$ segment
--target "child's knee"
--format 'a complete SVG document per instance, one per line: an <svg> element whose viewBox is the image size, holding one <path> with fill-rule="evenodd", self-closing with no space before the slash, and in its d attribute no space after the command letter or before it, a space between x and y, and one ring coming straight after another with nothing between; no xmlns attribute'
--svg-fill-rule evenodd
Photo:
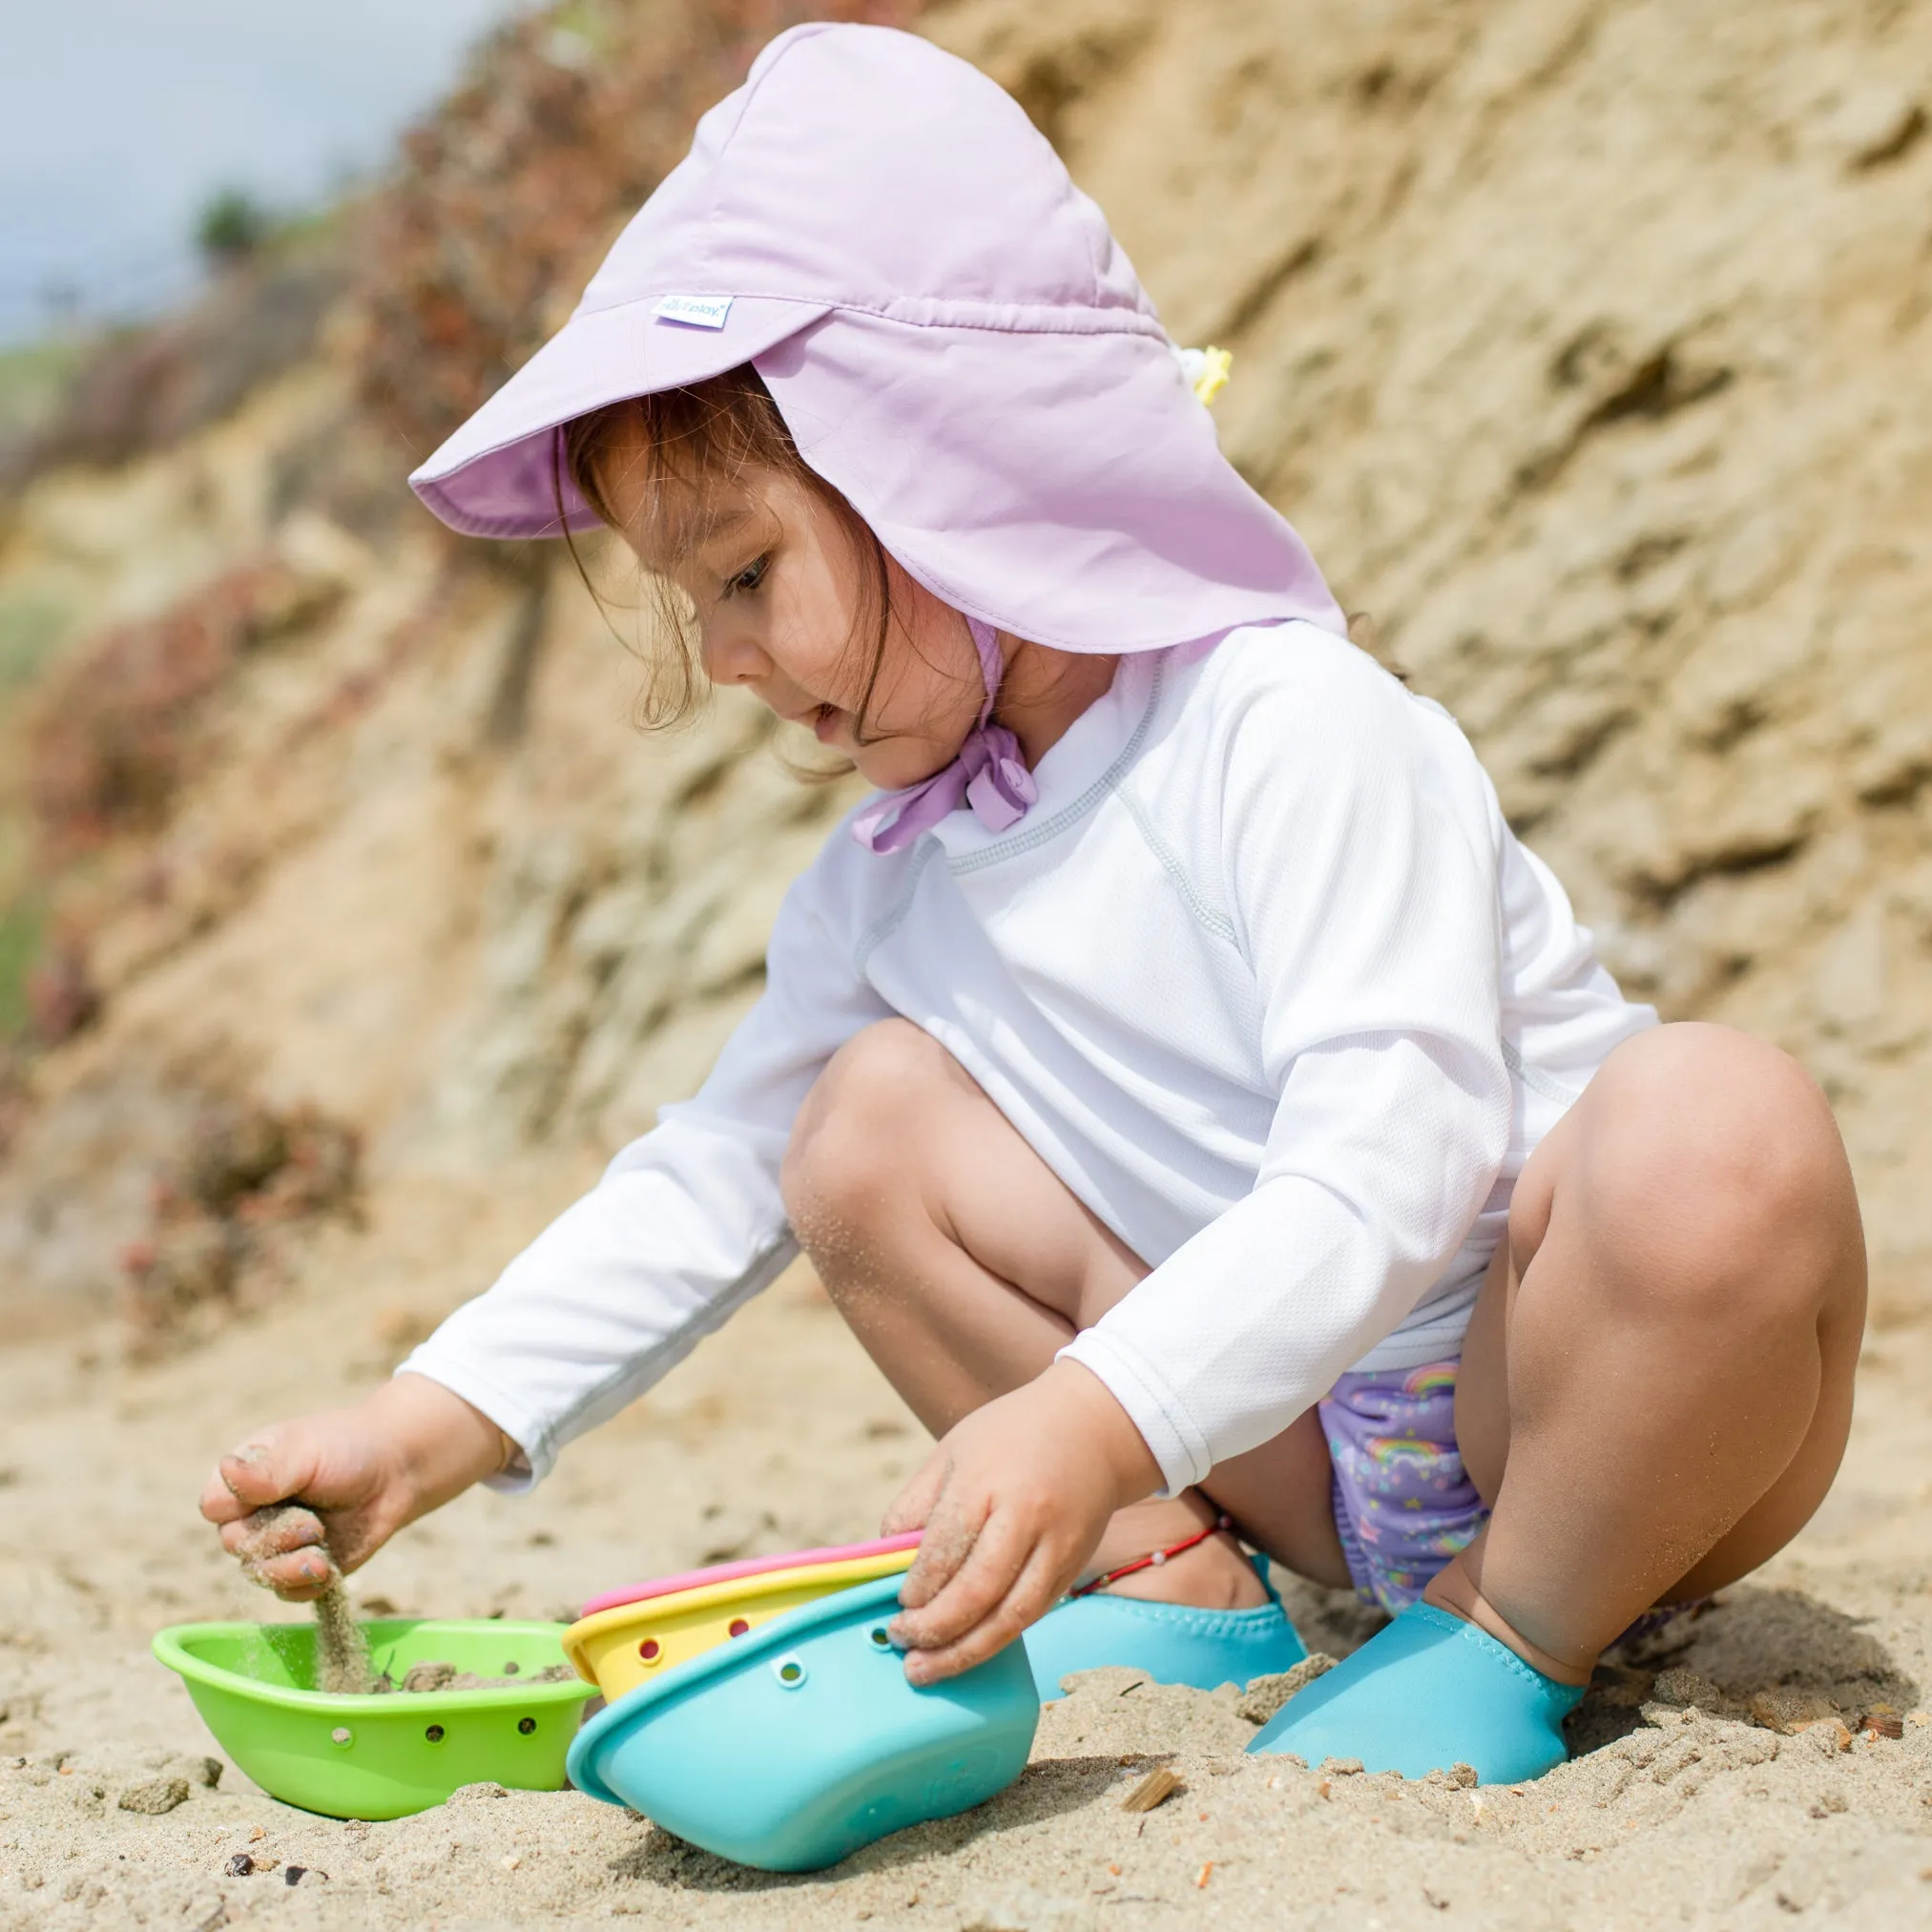
<svg viewBox="0 0 1932 1932"><path fill-rule="evenodd" d="M915 1156L917 1117L934 1076L933 1059L945 1050L910 1023L896 1019L879 1022L854 1036L829 1061L797 1115L780 1170L780 1190L794 1231L809 1252L819 1242L862 1225L903 1195Z"/></svg>
<svg viewBox="0 0 1932 1932"><path fill-rule="evenodd" d="M1722 1298L1747 1281L1759 1304L1785 1286L1809 1303L1845 1247L1858 1241L1858 1214L1842 1145L1824 1097L1797 1063L1767 1044L1723 1027L1670 1027L1631 1042L1608 1062L1585 1098L1590 1113L1574 1145L1576 1202L1594 1238L1613 1243L1637 1273L1676 1294L1705 1285Z"/></svg>

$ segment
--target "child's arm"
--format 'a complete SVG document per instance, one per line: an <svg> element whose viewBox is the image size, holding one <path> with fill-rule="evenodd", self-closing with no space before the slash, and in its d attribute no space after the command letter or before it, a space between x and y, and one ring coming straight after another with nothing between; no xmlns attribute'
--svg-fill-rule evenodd
<svg viewBox="0 0 1932 1932"><path fill-rule="evenodd" d="M344 1571L357 1568L398 1528L479 1481L524 1488L547 1473L560 1445L625 1406L777 1274L795 1251L778 1182L792 1120L820 1070L844 1040L889 1009L860 977L826 908L822 861L787 894L769 946L767 990L729 1041L712 1075L693 1101L664 1110L659 1127L617 1154L598 1187L568 1210L482 1295L456 1311L383 1388L358 1406L280 1423L221 1463L201 1501L232 1551L247 1537L240 1519L266 1504L289 1500L315 1506L326 1522L331 1548ZM291 1596L314 1596L330 1580L307 1526L298 1523L278 1532L284 1548L253 1566L263 1581Z"/></svg>
<svg viewBox="0 0 1932 1932"><path fill-rule="evenodd" d="M797 1252L780 1189L779 1172L795 1117L824 1065L844 1040L891 1010L852 966L844 924L823 910L823 859L787 895L769 944L767 990L733 1034L696 1097L662 1110L658 1127L618 1153L598 1183L515 1257L490 1289L455 1311L401 1366L442 1384L492 1420L520 1447L520 1457L494 1480L498 1487L526 1488L548 1473L561 1445L626 1407L780 1273Z"/></svg>
<svg viewBox="0 0 1932 1932"><path fill-rule="evenodd" d="M1218 809L1221 905L1255 985L1260 1070L1276 1103L1253 1191L1178 1248L1068 1349L1133 1416L1174 1491L1205 1479L1215 1463L1275 1438L1405 1320L1453 1264L1491 1195L1510 1145L1515 1091L1503 1043L1504 914L1498 886L1505 828L1493 790L1463 735L1442 710L1411 696L1351 646L1329 640L1282 646L1299 662L1292 679L1255 678L1231 721Z"/></svg>

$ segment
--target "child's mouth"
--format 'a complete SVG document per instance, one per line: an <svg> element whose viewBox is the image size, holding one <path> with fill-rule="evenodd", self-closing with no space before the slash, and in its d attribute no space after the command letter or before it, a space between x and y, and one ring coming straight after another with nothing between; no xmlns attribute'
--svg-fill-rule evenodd
<svg viewBox="0 0 1932 1932"><path fill-rule="evenodd" d="M829 704L821 704L808 717L815 736L822 743L829 743L841 715L837 708Z"/></svg>

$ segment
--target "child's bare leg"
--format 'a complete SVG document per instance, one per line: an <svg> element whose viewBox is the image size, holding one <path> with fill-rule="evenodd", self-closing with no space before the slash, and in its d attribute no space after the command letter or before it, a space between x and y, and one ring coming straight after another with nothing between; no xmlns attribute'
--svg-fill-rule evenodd
<svg viewBox="0 0 1932 1932"><path fill-rule="evenodd" d="M904 1021L872 1026L836 1055L800 1112L785 1165L783 1183L794 1230L854 1333L935 1437L984 1403L1034 1379L1079 1328L1092 1324L1148 1272L1144 1264L1070 1194L958 1064L934 1040ZM1090 1565L1097 1572L1180 1540L1224 1507L1272 1556L1328 1582L1348 1579L1329 1511L1329 1458L1311 1411L1279 1438L1215 1469L1210 1502L1195 1494L1140 1504L1116 1515ZM1262 1601L1257 1582L1228 1538L1214 1538L1158 1569L1140 1572L1114 1587L1123 1592L1225 1609Z"/></svg>
<svg viewBox="0 0 1932 1932"><path fill-rule="evenodd" d="M1529 1162L1515 1191L1507 1244L1492 1270L1465 1343L1457 1394L1457 1430L1467 1469L1495 1512L1484 1535L1432 1584L1428 1597L1482 1625L1552 1677L1582 1683L1600 1651L1650 1604L1701 1594L1749 1571L1790 1539L1811 1515L1834 1478L1848 1430L1866 1286L1863 1243L1849 1167L1826 1101L1797 1065L1766 1045L1721 1028L1683 1024L1638 1037L1617 1050Z"/></svg>

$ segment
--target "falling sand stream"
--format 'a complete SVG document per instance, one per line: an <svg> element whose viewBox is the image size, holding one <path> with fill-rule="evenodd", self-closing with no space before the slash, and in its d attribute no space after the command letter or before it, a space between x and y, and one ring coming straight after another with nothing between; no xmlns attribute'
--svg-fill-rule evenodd
<svg viewBox="0 0 1932 1932"><path fill-rule="evenodd" d="M366 1639L355 1617L333 1556L324 1541L320 1548L329 1566L331 1583L313 1603L317 1631L317 1687L334 1694L370 1695L376 1689ZM313 1512L292 1504L257 1510L251 1518L251 1535L239 1553L251 1577L260 1583L260 1564L276 1551L269 1540L277 1528L291 1518L310 1518Z"/></svg>

